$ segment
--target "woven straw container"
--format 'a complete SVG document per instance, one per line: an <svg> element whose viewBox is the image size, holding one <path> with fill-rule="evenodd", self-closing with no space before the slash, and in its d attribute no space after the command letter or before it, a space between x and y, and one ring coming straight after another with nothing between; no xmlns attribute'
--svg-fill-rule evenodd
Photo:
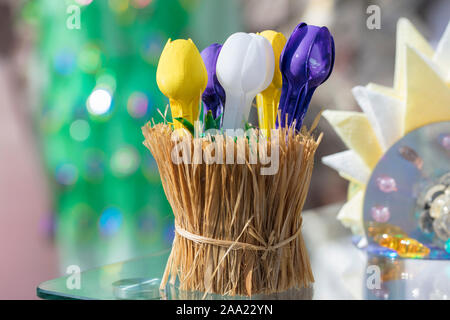
<svg viewBox="0 0 450 320"><path fill-rule="evenodd" d="M157 163L165 193L175 216L175 235L171 252L162 279L161 288L165 288L168 281L174 283L178 278L180 290L232 295L274 294L292 289L309 287L314 281L309 259L301 231L302 225L302 210L308 191L314 163L314 155L322 136L314 137L312 132L303 128L301 132L295 132L291 127L274 130L263 148L247 136L229 137L224 134L194 138L188 133L178 136L184 143L182 148L173 135L173 128L166 123L156 124L149 123L142 128L145 139L144 144L152 153ZM277 170L269 174L262 174L268 163L268 156L277 161ZM172 160L181 154L186 151L191 161L179 162ZM228 155L232 152L235 161L217 161L219 154ZM254 154L265 154L254 162ZM256 128L253 133L258 137L259 133Z"/></svg>

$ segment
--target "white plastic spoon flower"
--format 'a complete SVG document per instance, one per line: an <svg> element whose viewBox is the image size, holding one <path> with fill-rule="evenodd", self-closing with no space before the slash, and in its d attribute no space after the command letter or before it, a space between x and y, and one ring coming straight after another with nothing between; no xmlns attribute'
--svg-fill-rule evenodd
<svg viewBox="0 0 450 320"><path fill-rule="evenodd" d="M274 73L275 61L273 50L269 41L262 36L251 33L244 33L240 32L231 35L224 44L218 58L216 68L217 78L224 89L226 94L226 99L225 108L223 116L223 129L233 129L244 128L245 123L248 119L252 103L256 95L267 88L272 81Z"/></svg>

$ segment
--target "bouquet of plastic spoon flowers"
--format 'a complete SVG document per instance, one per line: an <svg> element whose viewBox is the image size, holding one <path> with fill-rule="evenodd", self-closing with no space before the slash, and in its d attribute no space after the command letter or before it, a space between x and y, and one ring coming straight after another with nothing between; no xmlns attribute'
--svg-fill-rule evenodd
<svg viewBox="0 0 450 320"><path fill-rule="evenodd" d="M163 290L168 281L182 290L233 295L271 294L294 288L308 287L314 280L309 260L301 232L302 222L301 212L306 198L314 162L314 155L322 136L313 137L314 124L308 131L302 124L314 90L331 75L334 61L334 41L327 28L300 23L295 29L287 41L283 34L268 30L259 34L235 33L222 44L212 44L200 53L191 39L168 41L161 55L157 71L157 82L160 89L169 99L172 121L168 121L167 108L163 123L156 124L152 122L143 127L144 141L156 160L165 192L175 216L175 238L161 284ZM258 113L259 127L248 123L248 117L255 100Z"/></svg>

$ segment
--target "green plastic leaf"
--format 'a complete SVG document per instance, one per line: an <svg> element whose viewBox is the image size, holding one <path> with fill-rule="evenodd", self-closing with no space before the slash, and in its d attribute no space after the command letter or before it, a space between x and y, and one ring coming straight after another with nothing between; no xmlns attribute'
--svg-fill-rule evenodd
<svg viewBox="0 0 450 320"><path fill-rule="evenodd" d="M213 116L211 110L208 110L208 111L205 118L205 130L215 129L219 129L218 128L216 121Z"/></svg>
<svg viewBox="0 0 450 320"><path fill-rule="evenodd" d="M256 129L256 127L251 124L247 122L245 124L245 131L249 130L250 129Z"/></svg>
<svg viewBox="0 0 450 320"><path fill-rule="evenodd" d="M175 117L174 120L176 120L180 122L194 137L194 128L193 124L188 121L188 120L181 117Z"/></svg>
<svg viewBox="0 0 450 320"><path fill-rule="evenodd" d="M221 125L221 122L223 113L219 115L215 120L217 127L217 129L220 129Z"/></svg>

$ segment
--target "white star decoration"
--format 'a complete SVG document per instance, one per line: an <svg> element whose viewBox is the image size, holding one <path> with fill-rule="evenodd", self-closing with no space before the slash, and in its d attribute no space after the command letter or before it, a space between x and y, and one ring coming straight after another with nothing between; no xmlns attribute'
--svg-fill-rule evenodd
<svg viewBox="0 0 450 320"><path fill-rule="evenodd" d="M398 21L397 28L395 71L393 88L372 84L353 88L353 94L363 112L355 112L327 110L323 114L346 145L350 150L327 156L322 159L323 163L338 171L341 176L351 182L349 190L349 199L339 212L338 219L346 226L351 228L353 233L363 235L363 205L365 189L372 171L383 154L397 141L402 137L413 130L431 123L443 121L450 121L450 22L448 25L435 51L407 19L402 18Z"/></svg>

